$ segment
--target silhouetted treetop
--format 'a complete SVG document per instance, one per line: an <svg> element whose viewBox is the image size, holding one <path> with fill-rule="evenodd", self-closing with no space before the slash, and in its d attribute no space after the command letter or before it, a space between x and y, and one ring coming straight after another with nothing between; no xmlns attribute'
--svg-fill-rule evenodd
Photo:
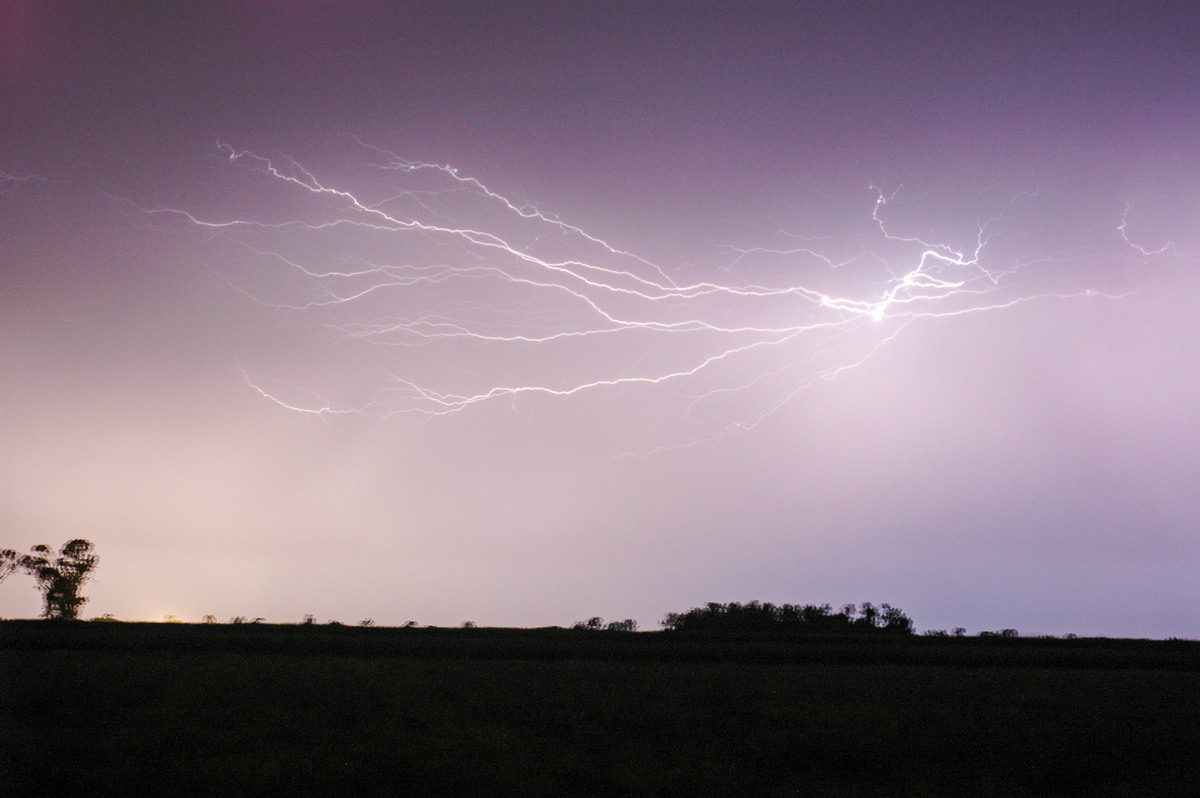
<svg viewBox="0 0 1200 798"><path fill-rule="evenodd" d="M44 602L43 617L49 619L75 620L78 616L79 607L88 600L78 592L97 565L99 559L93 552L93 543L83 539L74 539L64 544L56 555L50 547L43 544L34 546L29 555L21 555L13 550L0 551L0 579L19 569L32 575L43 594Z"/></svg>
<svg viewBox="0 0 1200 798"><path fill-rule="evenodd" d="M859 607L849 603L836 613L830 604L814 605L776 604L753 601L746 604L734 602L727 604L712 603L681 613L668 613L661 622L665 628L672 631L804 633L845 634L859 633L911 635L915 632L913 622L899 609L885 603L877 607L870 603L864 603Z"/></svg>
<svg viewBox="0 0 1200 798"><path fill-rule="evenodd" d="M580 621L575 623L572 628L578 630L632 632L637 631L638 624L636 620L632 619L626 619L619 621L611 621L606 623L602 617L595 616L585 621Z"/></svg>

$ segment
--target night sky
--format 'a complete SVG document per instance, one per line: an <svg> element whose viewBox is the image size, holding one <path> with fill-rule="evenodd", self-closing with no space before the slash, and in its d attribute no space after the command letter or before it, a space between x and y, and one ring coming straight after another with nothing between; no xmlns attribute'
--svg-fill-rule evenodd
<svg viewBox="0 0 1200 798"><path fill-rule="evenodd" d="M101 3L3 0L0 16L0 546L21 549L85 536L102 559L82 615L145 620L247 617L510 626L566 625L596 615L656 628L663 615L712 601L891 602L924 628L1019 629L1021 633L1200 638L1200 375L1200 233L1200 12L1186 3L393 3L373 2ZM36 617L41 599L26 576L0 585L0 616Z"/></svg>

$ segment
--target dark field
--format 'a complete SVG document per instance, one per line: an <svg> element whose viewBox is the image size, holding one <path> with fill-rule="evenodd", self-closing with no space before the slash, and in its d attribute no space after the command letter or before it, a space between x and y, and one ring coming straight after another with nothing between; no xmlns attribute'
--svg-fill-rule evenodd
<svg viewBox="0 0 1200 798"><path fill-rule="evenodd" d="M175 788L179 795L238 795L279 791L299 795L788 795L841 796L902 795L1200 795L1200 644L1175 641L913 638L896 640L794 639L563 630L395 629L307 626L6 622L0 622L0 752L0 793L7 795L149 794Z"/></svg>

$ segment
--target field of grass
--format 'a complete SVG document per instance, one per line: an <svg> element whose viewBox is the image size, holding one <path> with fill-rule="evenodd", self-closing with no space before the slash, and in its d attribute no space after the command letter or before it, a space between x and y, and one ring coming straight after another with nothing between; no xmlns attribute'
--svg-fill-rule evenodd
<svg viewBox="0 0 1200 798"><path fill-rule="evenodd" d="M4 795L57 795L176 789L183 795L239 795L265 791L307 795L796 795L800 796L943 795L1200 795L1200 646L1183 642L995 640L814 641L543 630L413 630L328 627L9 622L0 622L0 727L5 755L0 780Z"/></svg>

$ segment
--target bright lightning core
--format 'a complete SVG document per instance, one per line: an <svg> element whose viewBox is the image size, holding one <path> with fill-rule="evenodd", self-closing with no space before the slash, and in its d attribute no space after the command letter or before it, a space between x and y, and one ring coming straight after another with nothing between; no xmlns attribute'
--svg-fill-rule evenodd
<svg viewBox="0 0 1200 798"><path fill-rule="evenodd" d="M977 224L961 247L895 229L889 213L898 196L877 191L864 210L852 249L836 255L808 246L731 249L721 269L668 269L533 207L518 204L450 166L411 162L371 147L366 161L330 180L287 158L268 158L220 144L233 167L249 170L267 193L267 205L239 218L206 217L181 210L158 209L208 233L225 247L216 271L249 298L286 316L317 323L324 352L338 362L338 379L323 379L319 367L279 373L277 363L243 363L247 382L264 397L291 411L328 417L343 414L439 416L494 402L522 408L529 400L599 393L654 408L677 426L664 436L663 446L755 426L803 389L863 363L915 320L1004 308L1036 298L1090 295L1094 288L1047 277L1063 259L1012 248L1010 207ZM1033 272L1035 281L1015 279Z"/></svg>

